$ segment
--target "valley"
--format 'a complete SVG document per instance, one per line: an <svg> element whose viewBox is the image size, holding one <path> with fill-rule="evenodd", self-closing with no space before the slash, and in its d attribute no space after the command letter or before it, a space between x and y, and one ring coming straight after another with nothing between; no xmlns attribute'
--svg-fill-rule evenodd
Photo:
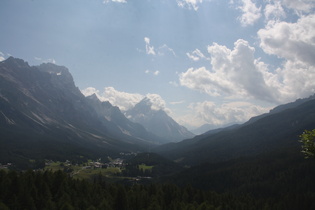
<svg viewBox="0 0 315 210"><path fill-rule="evenodd" d="M11 180L7 186L5 181L1 181L0 185L7 190L0 197L0 206L10 206L10 209L18 209L15 205L23 205L24 199L9 188L15 185L12 180L21 179L20 187L26 185L27 176L35 178L46 177L47 191L54 194L50 200L55 205L62 207L62 199L67 198L70 206L80 206L78 199L75 195L78 191L75 185L97 189L91 193L97 197L103 195L108 209L120 209L118 200L122 199L130 206L141 206L145 209L185 209L184 205L194 209L210 208L237 209L273 209L296 209L301 206L305 209L315 208L315 186L313 180L315 173L315 158L305 159L302 152L302 146L299 137L305 130L312 130L315 126L315 95L279 106L267 113L252 118L244 123L211 130L196 136L175 121L163 110L155 110L149 98L145 98L132 109L125 113L107 101L100 101L96 95L84 96L76 86L68 69L54 64L43 64L39 66L31 66L21 59L11 57L0 63L0 164L0 179ZM30 192L28 205L32 206L32 201L37 209L42 205L36 193ZM55 189L50 183L63 178L66 183L74 183L66 187L60 182ZM93 201L87 198L85 206L101 206L100 201ZM133 197L144 201L141 205L133 203ZM149 193L152 197L143 198L141 193ZM44 190L34 183L33 189ZM112 192L115 197L105 197ZM198 192L197 198L192 192ZM20 201L16 203L11 197Z"/></svg>

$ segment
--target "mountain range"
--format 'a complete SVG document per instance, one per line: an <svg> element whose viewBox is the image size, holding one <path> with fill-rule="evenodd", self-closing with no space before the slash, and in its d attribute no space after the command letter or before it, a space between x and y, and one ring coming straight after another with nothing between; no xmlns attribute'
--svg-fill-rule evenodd
<svg viewBox="0 0 315 210"><path fill-rule="evenodd" d="M238 125L233 125L225 128L213 130L197 136L193 138L182 141L178 143L171 143L163 145L154 150L163 155L184 165L195 165L207 162L217 163L243 157L248 157L275 151L280 150L292 149L297 150L301 149L300 143L298 142L299 136L305 130L311 130L315 128L315 95L305 99L300 99L294 102L279 106L275 108L268 113L254 117L244 124Z"/></svg>
<svg viewBox="0 0 315 210"><path fill-rule="evenodd" d="M299 148L298 135L302 133L304 129L313 129L315 125L315 94L311 97L276 107L268 113L255 117L243 124L214 129L194 137L194 135L185 128L177 123L162 109L157 110L152 107L152 103L147 97L142 100L131 109L124 113L108 102L101 102L96 95L85 97L76 86L68 68L48 63L30 67L26 61L11 57L4 61L0 62L0 133L1 137L0 142L1 146L0 161L24 160L40 158L59 158L98 157L121 152L142 151L154 151L183 165L194 165L206 162L218 162L265 153L279 149L292 148Z"/></svg>
<svg viewBox="0 0 315 210"><path fill-rule="evenodd" d="M149 98L146 97L137 104L132 108L125 113L128 118L132 121L140 124L144 126L147 130L160 137L166 140L164 143L171 142L176 142L194 137L195 135L189 131L183 126L180 125L169 116L164 110L160 109L154 109L152 103Z"/></svg>
<svg viewBox="0 0 315 210"><path fill-rule="evenodd" d="M1 161L12 161L12 158L22 159L33 158L57 158L65 156L73 158L81 156L80 154L88 154L93 156L97 156L129 151L146 151L159 144L174 141L179 139L166 138L154 134L146 129L141 124L133 122L126 118L119 108L113 106L108 102L102 102L98 100L96 96L85 97L75 85L72 76L67 68L48 63L30 67L28 63L21 59L10 57L4 61L0 62L0 117L1 153L0 157ZM164 118L171 119L161 112ZM178 133L178 131L169 131L171 132Z"/></svg>

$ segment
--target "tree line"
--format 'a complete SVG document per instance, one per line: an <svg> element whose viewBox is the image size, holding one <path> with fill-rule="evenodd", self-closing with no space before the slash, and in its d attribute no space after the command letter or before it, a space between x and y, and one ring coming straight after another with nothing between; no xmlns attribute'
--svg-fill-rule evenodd
<svg viewBox="0 0 315 210"><path fill-rule="evenodd" d="M32 210L40 209L59 210L83 209L94 210L100 209L113 210L157 210L161 209L176 210L232 209L269 209L272 204L261 200L256 200L248 195L240 195L238 196L227 193L219 194L212 191L205 191L194 188L189 185L185 187L179 187L173 184L167 183L161 184L153 183L146 185L133 184L133 185L110 184L100 175L95 177L93 181L75 179L61 171L54 172L48 171L31 171L21 172L11 171L7 172L2 170L0 173L0 209L4 210L8 209L17 210L25 209Z"/></svg>

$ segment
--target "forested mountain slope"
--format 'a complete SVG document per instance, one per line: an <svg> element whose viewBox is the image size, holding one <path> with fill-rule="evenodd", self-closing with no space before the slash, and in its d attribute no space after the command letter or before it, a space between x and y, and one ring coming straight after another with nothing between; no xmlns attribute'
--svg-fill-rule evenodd
<svg viewBox="0 0 315 210"><path fill-rule="evenodd" d="M212 134L198 136L192 139L183 141L176 144L161 145L156 151L174 160L177 160L183 164L194 165L206 162L219 162L241 157L252 156L280 149L292 148L300 148L298 137L305 129L314 129L315 125L315 99L311 99L295 107L286 109L273 114L269 114L251 123L246 123L231 129L223 129L222 131Z"/></svg>

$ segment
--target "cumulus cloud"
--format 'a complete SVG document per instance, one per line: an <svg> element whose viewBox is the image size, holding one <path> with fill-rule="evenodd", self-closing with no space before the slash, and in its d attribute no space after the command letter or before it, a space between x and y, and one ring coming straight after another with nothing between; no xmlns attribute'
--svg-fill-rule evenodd
<svg viewBox="0 0 315 210"><path fill-rule="evenodd" d="M283 59L283 63L274 69L254 56L255 49L245 40L237 40L234 44L234 48L230 49L216 43L208 47L208 52L211 58L211 70L204 67L196 69L191 68L179 75L180 85L206 93L212 96L222 96L226 98L250 98L270 102L275 104L288 102L300 98L307 97L315 92L315 14L301 16L295 23L290 23L282 21L269 21L265 28L258 30L258 37L260 41L260 46L265 53L276 56Z"/></svg>
<svg viewBox="0 0 315 210"><path fill-rule="evenodd" d="M81 90L82 94L86 96L91 96L89 95L95 94L100 100L101 101L109 101L111 104L120 108L120 110L125 111L133 107L143 99L146 97L146 98L151 99L150 100L152 104L151 109L155 110L159 110L161 109L167 112L167 113L171 113L171 111L170 110L166 108L166 103L160 95L156 94L151 94L149 93L145 95L143 95L136 93L129 93L121 91L116 90L114 87L105 87L103 91L100 91L93 87L88 87L88 88Z"/></svg>
<svg viewBox="0 0 315 210"><path fill-rule="evenodd" d="M261 16L261 7L257 7L252 1L253 0L242 0L242 7L241 5L238 9L242 12L242 14L239 18L240 21L243 27L244 26L253 25Z"/></svg>
<svg viewBox="0 0 315 210"><path fill-rule="evenodd" d="M295 10L297 13L304 12L308 12L312 11L312 10L315 6L315 1L313 0L282 0L283 5L284 5L288 8Z"/></svg>
<svg viewBox="0 0 315 210"><path fill-rule="evenodd" d="M269 21L265 28L258 31L258 36L260 40L260 46L264 51L264 52L284 59L283 66L277 69L274 76L274 82L277 83L279 88L281 101L293 100L300 97L306 97L315 93L315 85L314 81L315 75L315 16L313 13L312 15L302 16L294 23L290 23L282 21Z"/></svg>
<svg viewBox="0 0 315 210"><path fill-rule="evenodd" d="M144 96L140 94L136 93L129 93L121 91L119 91L112 87L105 87L103 91L104 92L102 92L98 90L93 87L89 87L81 91L86 97L95 93L100 100L103 101L108 101L113 105L118 107L123 111L130 109L132 107L145 97Z"/></svg>
<svg viewBox="0 0 315 210"><path fill-rule="evenodd" d="M286 17L285 11L284 10L282 6L280 1L276 1L273 3L268 4L265 6L264 13L266 20L271 20L271 19L275 20L279 20Z"/></svg>
<svg viewBox="0 0 315 210"><path fill-rule="evenodd" d="M191 111L191 113L178 118L178 122L185 123L187 126L198 127L204 124L210 124L218 126L233 123L242 123L250 119L251 117L256 116L269 111L271 107L264 107L260 106L244 101L237 101L220 104L215 103L211 101L202 101L204 102L193 103L188 106Z"/></svg>
<svg viewBox="0 0 315 210"><path fill-rule="evenodd" d="M161 110L166 110L166 104L165 102L160 95L156 94L150 94L150 93L145 96L149 99L152 104L151 109L154 110L158 110L163 109Z"/></svg>
<svg viewBox="0 0 315 210"><path fill-rule="evenodd" d="M254 58L255 49L249 45L247 41L240 39L235 42L233 51L224 46L222 46L215 43L207 48L211 56L211 60L212 70L208 70L204 67L197 69L190 68L185 72L179 75L180 84L189 88L198 90L213 96L229 96L236 95L240 97L247 97L270 101L275 101L274 93L275 91L270 89L266 83L264 77L268 75L266 67L262 62Z"/></svg>
<svg viewBox="0 0 315 210"><path fill-rule="evenodd" d="M307 63L311 65L315 65L315 15L302 16L296 23L278 22L270 21L265 28L258 31L258 36L260 39L260 46L266 53L274 55L292 61L299 61Z"/></svg>
<svg viewBox="0 0 315 210"><path fill-rule="evenodd" d="M151 54L152 55L156 55L156 53L153 46L150 44L150 38L146 37L144 37L145 44L146 50L146 52L149 56Z"/></svg>

